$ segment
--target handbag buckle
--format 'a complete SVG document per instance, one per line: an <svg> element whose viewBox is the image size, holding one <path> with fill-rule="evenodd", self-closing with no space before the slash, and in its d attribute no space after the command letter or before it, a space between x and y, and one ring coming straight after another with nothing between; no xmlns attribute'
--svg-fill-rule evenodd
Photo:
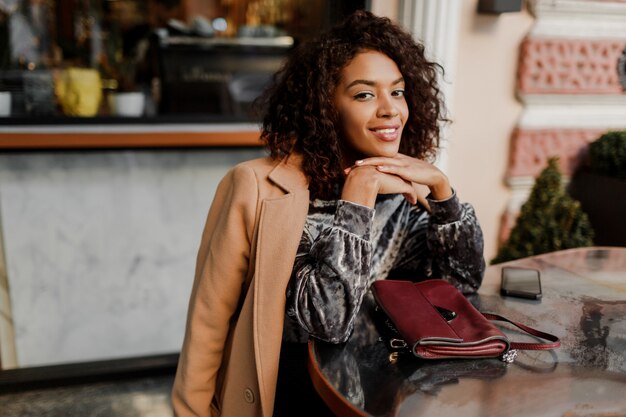
<svg viewBox="0 0 626 417"><path fill-rule="evenodd" d="M391 348L398 349L402 349L407 348L408 345L407 344L403 339L392 338L389 343L390 343Z"/></svg>
<svg viewBox="0 0 626 417"><path fill-rule="evenodd" d="M501 356L501 360L506 363L513 363L518 353L519 352L515 349L510 349Z"/></svg>

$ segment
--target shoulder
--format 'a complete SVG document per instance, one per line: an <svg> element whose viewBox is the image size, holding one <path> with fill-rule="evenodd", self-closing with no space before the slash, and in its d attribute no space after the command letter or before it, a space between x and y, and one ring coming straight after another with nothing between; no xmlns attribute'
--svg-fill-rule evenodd
<svg viewBox="0 0 626 417"><path fill-rule="evenodd" d="M283 193L290 193L308 189L308 182L301 168L301 156L293 154L282 160L278 160L268 157L255 159L243 162L232 168L227 175L234 181L241 181L254 182L263 195L263 190L279 190Z"/></svg>
<svg viewBox="0 0 626 417"><path fill-rule="evenodd" d="M263 157L242 162L233 167L233 170L250 170L256 173L263 173L268 174L281 162L268 157Z"/></svg>
<svg viewBox="0 0 626 417"><path fill-rule="evenodd" d="M244 161L238 163L230 168L227 175L231 175L239 173L248 172L260 172L264 171L268 172L271 171L272 167L275 166L277 162L268 157L263 157Z"/></svg>
<svg viewBox="0 0 626 417"><path fill-rule="evenodd" d="M264 158L259 158L238 163L238 164L229 169L221 182L237 185L248 184L257 184L267 177L277 163L268 157Z"/></svg>

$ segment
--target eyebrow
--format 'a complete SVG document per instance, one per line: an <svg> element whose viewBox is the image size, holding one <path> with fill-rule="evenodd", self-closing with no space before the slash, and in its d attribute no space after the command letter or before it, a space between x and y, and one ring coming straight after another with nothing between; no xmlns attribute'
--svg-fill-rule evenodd
<svg viewBox="0 0 626 417"><path fill-rule="evenodd" d="M353 81L346 87L348 89L355 85L362 84L370 86L376 86L377 83L375 81L369 80L358 79ZM394 85L400 83L404 81L404 77L401 77L391 83L391 85Z"/></svg>

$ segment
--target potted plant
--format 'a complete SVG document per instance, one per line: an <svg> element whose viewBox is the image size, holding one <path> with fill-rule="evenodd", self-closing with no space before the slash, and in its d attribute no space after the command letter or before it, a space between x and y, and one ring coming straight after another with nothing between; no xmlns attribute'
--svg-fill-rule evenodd
<svg viewBox="0 0 626 417"><path fill-rule="evenodd" d="M11 92L7 90L4 84L3 77L1 73L2 71L0 68L0 117L5 117L11 115Z"/></svg>
<svg viewBox="0 0 626 417"><path fill-rule="evenodd" d="M112 30L106 35L105 50L101 64L101 70L103 77L114 81L106 86L112 91L109 94L109 106L112 114L118 116L126 116L137 117L143 115L145 104L145 94L141 90L137 84L137 70L143 56L143 43L139 43L127 56L123 52L122 39L118 31Z"/></svg>
<svg viewBox="0 0 626 417"><path fill-rule="evenodd" d="M568 195L562 187L562 176L557 164L557 158L550 158L547 166L537 178L526 203L522 206L520 214L508 239L500 248L492 263L498 263L559 250L593 245L593 231L586 214L582 211L580 203Z"/></svg>
<svg viewBox="0 0 626 417"><path fill-rule="evenodd" d="M585 162L576 171L568 188L569 194L580 201L583 209L588 215L595 232L595 241L596 245L617 246L626 246L626 222L624 218L626 211L626 131L612 131L603 135L590 144Z"/></svg>
<svg viewBox="0 0 626 417"><path fill-rule="evenodd" d="M12 115L11 114L11 94L9 91L5 91L3 90L3 86L0 82L0 117L4 117Z"/></svg>
<svg viewBox="0 0 626 417"><path fill-rule="evenodd" d="M109 96L109 104L112 115L123 116L138 117L143 115L145 104L145 96L144 92L137 89L134 85L135 84L128 81L134 72L135 71L129 68L116 79L118 84L117 91L112 91Z"/></svg>
<svg viewBox="0 0 626 417"><path fill-rule="evenodd" d="M0 117L5 116L9 116L11 113L11 93L7 90L5 86L2 72L9 68L11 60L11 49L9 31L9 15L7 11L0 7Z"/></svg>

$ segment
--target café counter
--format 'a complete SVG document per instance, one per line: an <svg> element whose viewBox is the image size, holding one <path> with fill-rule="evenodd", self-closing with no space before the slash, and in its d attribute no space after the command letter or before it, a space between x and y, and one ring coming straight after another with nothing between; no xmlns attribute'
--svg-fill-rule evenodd
<svg viewBox="0 0 626 417"><path fill-rule="evenodd" d="M223 147L251 147L260 146L258 124L246 122L237 122L229 123L225 118L207 123L195 117L187 120L180 116L175 118L161 117L126 118L120 117L109 117L89 119L69 118L44 120L31 118L15 118L0 120L0 150L35 149L152 148Z"/></svg>
<svg viewBox="0 0 626 417"><path fill-rule="evenodd" d="M214 120L177 116L173 118L106 118L45 120L41 118L0 120L0 369L14 369L155 355L178 351L182 342L187 307L200 236L219 181L235 164L266 154L260 145L258 124L224 119Z"/></svg>

